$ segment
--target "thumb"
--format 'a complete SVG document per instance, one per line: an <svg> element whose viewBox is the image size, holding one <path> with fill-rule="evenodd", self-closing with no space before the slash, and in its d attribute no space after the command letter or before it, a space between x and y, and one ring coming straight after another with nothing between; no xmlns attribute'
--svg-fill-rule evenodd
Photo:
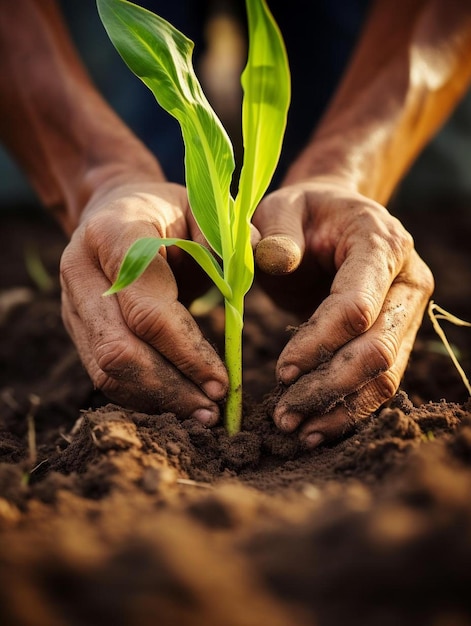
<svg viewBox="0 0 471 626"><path fill-rule="evenodd" d="M302 223L303 208L304 203L298 194L293 193L287 188L272 193L261 202L254 216L254 222L260 233L261 238L255 249L255 260L258 267L265 272L274 275L288 274L296 270L302 260L305 244Z"/></svg>
<svg viewBox="0 0 471 626"><path fill-rule="evenodd" d="M301 261L302 255L300 248L293 239L286 235L269 235L258 243L255 249L255 260L258 267L265 272L274 275L282 275L291 273L298 267Z"/></svg>

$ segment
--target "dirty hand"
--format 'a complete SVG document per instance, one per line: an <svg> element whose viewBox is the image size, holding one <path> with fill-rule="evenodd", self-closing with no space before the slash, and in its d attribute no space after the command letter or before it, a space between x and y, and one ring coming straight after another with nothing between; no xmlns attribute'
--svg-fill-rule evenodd
<svg viewBox="0 0 471 626"><path fill-rule="evenodd" d="M257 264L265 271L283 273L283 259L277 269L266 265L267 252L280 235L288 237L298 248L302 261L295 271L292 258L286 262L291 273L284 276L260 275L264 287L278 304L301 315L306 322L299 327L282 352L277 363L277 377L287 388L276 405L273 418L278 427L288 433L298 430L300 439L310 448L348 433L357 420L368 416L394 395L398 387L433 287L433 279L429 269L414 250L412 238L403 227L384 207L352 190L343 182L326 179L299 183L282 188L266 197L257 210L253 221L263 237L256 252Z"/></svg>
<svg viewBox="0 0 471 626"><path fill-rule="evenodd" d="M205 340L191 315L179 300L175 276L179 273L194 287L200 274L187 255L175 248L163 249L140 278L127 288L115 295L106 297L102 295L116 278L122 260L129 246L140 237L177 237L201 240L201 236L190 213L185 188L164 182L139 181L129 175L106 189L100 188L93 196L82 214L81 221L63 255L61 265L64 322L95 385L114 401L126 406L153 413L171 411L183 416L193 416L208 425L214 424L219 416L218 404L226 395L227 375L223 364L209 343Z"/></svg>

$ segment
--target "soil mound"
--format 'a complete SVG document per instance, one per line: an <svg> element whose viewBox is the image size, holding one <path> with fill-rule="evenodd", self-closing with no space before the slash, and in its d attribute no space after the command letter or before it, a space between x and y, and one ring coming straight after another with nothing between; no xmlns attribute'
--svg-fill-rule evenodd
<svg viewBox="0 0 471 626"><path fill-rule="evenodd" d="M92 388L61 323L58 286L49 293L38 293L19 258L14 236L0 246L10 263L0 291L0 625L5 626L97 626L102 624L184 626L296 626L465 626L471 622L471 403L447 355L442 353L428 323L424 322L399 394L342 440L307 453L293 436L281 435L270 418L273 363L287 337L285 328L292 320L272 308L256 290L248 304L246 360L247 400L243 432L230 439L220 425L209 430L194 420L180 420L174 414L148 415L110 404ZM438 262L416 235L418 248L435 271L438 285L446 285L434 299L460 317L468 317L461 303L471 295L470 265L463 265L455 243L452 259L461 281L440 280L440 266L447 276L451 267ZM63 241L50 226L36 222L29 236L51 238L49 266L54 274ZM468 329L451 329L450 339L460 348L463 367L470 372L471 336ZM201 323L217 338L221 315L217 310ZM444 254L432 237L430 250ZM19 225L12 219L13 233L20 233ZM440 231L442 247L446 244L446 231ZM461 233L470 228L466 217ZM456 226L448 214L446 224Z"/></svg>

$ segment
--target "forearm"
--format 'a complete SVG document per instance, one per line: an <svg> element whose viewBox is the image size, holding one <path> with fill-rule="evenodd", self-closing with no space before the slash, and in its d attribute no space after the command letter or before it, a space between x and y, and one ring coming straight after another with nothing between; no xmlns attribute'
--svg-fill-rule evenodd
<svg viewBox="0 0 471 626"><path fill-rule="evenodd" d="M0 134L3 141L26 173L44 205L52 211L66 232L70 234L76 227L83 209L91 195L101 185L128 169L150 172L155 178L163 180L163 174L154 158L115 114L97 92L88 77L71 43L54 0L0 0L1 19L0 24Z"/></svg>
<svg viewBox="0 0 471 626"><path fill-rule="evenodd" d="M464 93L471 79L471 11L468 0L407 0L399 3L395 0L377 0L372 9L370 16L349 67L333 99L309 144L291 168L285 180L287 184L314 177L322 176L340 178L348 182L355 190L384 204L417 155L442 125Z"/></svg>

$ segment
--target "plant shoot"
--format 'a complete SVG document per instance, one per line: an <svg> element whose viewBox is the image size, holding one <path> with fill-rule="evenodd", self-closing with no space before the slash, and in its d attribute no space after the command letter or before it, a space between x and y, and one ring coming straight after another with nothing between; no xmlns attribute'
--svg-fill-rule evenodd
<svg viewBox="0 0 471 626"><path fill-rule="evenodd" d="M240 431L242 414L242 333L245 295L252 285L254 273L254 261L250 238L250 221L273 176L280 155L290 97L290 76L287 57L281 34L264 0L246 0L249 42L247 63L241 77L243 90L242 123L244 154L236 198L232 197L230 189L235 165L232 144L225 130L206 98L192 66L193 42L162 18L126 0L96 0L100 17L112 42L130 69L150 88L159 104L179 121L185 147L185 177L190 206L196 220L211 249L192 241L177 239L147 238L136 241L127 252L116 280L106 294L116 293L136 280L145 270L162 247L176 245L191 255L207 273L225 299L225 359L230 385L226 406L225 424L229 434Z"/></svg>

